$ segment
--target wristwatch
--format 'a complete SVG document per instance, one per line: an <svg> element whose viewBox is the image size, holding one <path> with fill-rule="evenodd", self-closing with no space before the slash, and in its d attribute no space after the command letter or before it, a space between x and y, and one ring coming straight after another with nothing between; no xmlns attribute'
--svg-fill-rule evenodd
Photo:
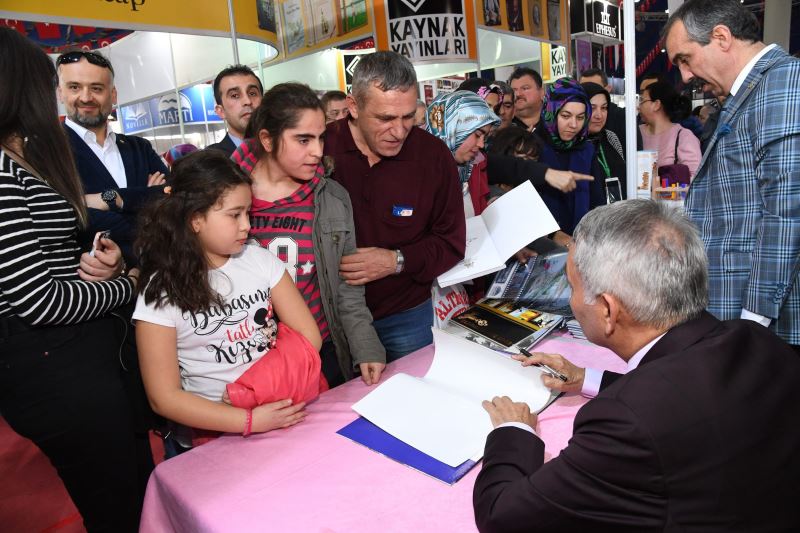
<svg viewBox="0 0 800 533"><path fill-rule="evenodd" d="M117 211L119 210L117 206L116 201L118 194L115 189L109 189L101 192L101 198L108 206L110 211Z"/></svg>
<svg viewBox="0 0 800 533"><path fill-rule="evenodd" d="M402 272L404 268L404 264L405 262L404 257L402 253L398 248L397 250L395 250L397 257L396 265L395 274L398 274Z"/></svg>

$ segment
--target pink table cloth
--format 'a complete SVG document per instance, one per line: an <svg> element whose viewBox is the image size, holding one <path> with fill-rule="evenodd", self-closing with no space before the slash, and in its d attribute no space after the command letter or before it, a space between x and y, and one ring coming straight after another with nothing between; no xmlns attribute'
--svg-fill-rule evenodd
<svg viewBox="0 0 800 533"><path fill-rule="evenodd" d="M307 419L296 426L243 439L237 435L227 435L160 464L150 478L145 499L140 532L186 531L191 532L269 531L284 532L371 532L476 531L471 499L473 487L480 465L454 485L450 486L376 453L337 434L338 430L358 417L349 407L371 390L358 378L323 394L309 407ZM556 456L566 445L571 435L574 415L587 400L577 394L563 395L539 416L539 433L546 445L546 460ZM576 364L624 372L625 364L610 351L569 337L556 337L537 346L538 351L562 354ZM429 346L388 365L384 377L401 372L422 377L432 362L433 347Z"/></svg>

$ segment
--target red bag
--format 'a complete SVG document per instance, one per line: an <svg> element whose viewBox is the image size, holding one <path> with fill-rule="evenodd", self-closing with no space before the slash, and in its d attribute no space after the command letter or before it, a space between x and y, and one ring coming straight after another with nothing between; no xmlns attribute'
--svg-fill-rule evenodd
<svg viewBox="0 0 800 533"><path fill-rule="evenodd" d="M227 392L233 406L244 408L253 408L263 404L291 398L294 404L311 401L329 388L327 382L321 372L321 360L318 352L305 337L284 324L279 322L276 346L269 351L234 382L227 385Z"/></svg>

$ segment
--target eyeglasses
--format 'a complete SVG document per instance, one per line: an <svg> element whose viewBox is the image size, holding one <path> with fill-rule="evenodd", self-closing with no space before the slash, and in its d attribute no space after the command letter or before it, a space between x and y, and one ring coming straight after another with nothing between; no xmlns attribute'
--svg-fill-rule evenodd
<svg viewBox="0 0 800 533"><path fill-rule="evenodd" d="M95 52L74 51L62 54L57 58L56 63L57 67L63 64L67 64L76 63L80 61L84 58L90 63L94 65L109 69L113 76L114 70L110 62L103 56Z"/></svg>
<svg viewBox="0 0 800 533"><path fill-rule="evenodd" d="M652 100L641 100L637 103L640 105L643 103L650 102L654 101Z"/></svg>

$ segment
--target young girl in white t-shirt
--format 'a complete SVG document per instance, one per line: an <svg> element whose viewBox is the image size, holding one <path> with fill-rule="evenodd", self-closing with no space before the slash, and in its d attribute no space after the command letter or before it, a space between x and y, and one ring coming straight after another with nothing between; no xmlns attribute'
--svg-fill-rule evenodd
<svg viewBox="0 0 800 533"><path fill-rule="evenodd" d="M263 432L296 424L305 417L304 403L294 404L288 398L251 409L236 408L222 401L226 385L233 382L273 347L277 329L272 310L283 323L301 334L318 350L322 342L314 319L280 260L268 251L245 242L250 228L251 180L221 152L201 151L182 158L173 167L171 185L165 189L166 195L144 211L137 246L140 255L142 283L134 316L141 371L149 401L157 413L174 422L194 428L226 432Z"/></svg>

